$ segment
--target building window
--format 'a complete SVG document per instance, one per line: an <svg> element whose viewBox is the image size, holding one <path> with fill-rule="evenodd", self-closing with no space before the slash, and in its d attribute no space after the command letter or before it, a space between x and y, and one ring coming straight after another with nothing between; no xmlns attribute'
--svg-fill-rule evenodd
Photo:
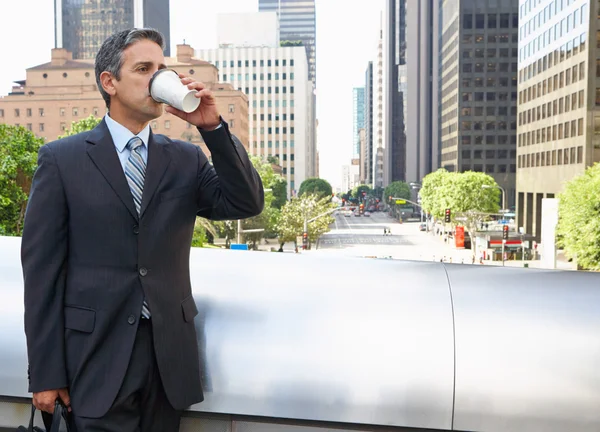
<svg viewBox="0 0 600 432"><path fill-rule="evenodd" d="M62 108L62 106L59 110L61 118L62 117L66 116L65 115L65 108Z"/></svg>
<svg viewBox="0 0 600 432"><path fill-rule="evenodd" d="M76 107L75 106L72 110L72 115L74 116L78 116L78 108Z"/></svg>
<svg viewBox="0 0 600 432"><path fill-rule="evenodd" d="M4 109L0 109L0 117L4 117Z"/></svg>
<svg viewBox="0 0 600 432"><path fill-rule="evenodd" d="M39 115L40 117L44 117L45 113L44 115L44 108L39 108Z"/></svg>
<svg viewBox="0 0 600 432"><path fill-rule="evenodd" d="M39 126L39 130L40 132L44 132L44 123L40 123Z"/></svg>
<svg viewBox="0 0 600 432"><path fill-rule="evenodd" d="M97 117L99 112L98 108L96 107L94 107L93 110L93 115Z"/></svg>
<svg viewBox="0 0 600 432"><path fill-rule="evenodd" d="M60 128L62 132L66 131L66 122L65 124L64 122L60 124Z"/></svg>
<svg viewBox="0 0 600 432"><path fill-rule="evenodd" d="M165 129L170 129L170 120L165 120Z"/></svg>
<svg viewBox="0 0 600 432"><path fill-rule="evenodd" d="M577 162L578 164L583 163L583 148L584 147L580 146L578 147L577 148Z"/></svg>
<svg viewBox="0 0 600 432"><path fill-rule="evenodd" d="M235 111L235 105L233 104L229 104L228 108L228 112L230 113L234 113Z"/></svg>
<svg viewBox="0 0 600 432"><path fill-rule="evenodd" d="M231 128L234 128L235 127L235 123L234 119L230 119L229 124Z"/></svg>
<svg viewBox="0 0 600 432"><path fill-rule="evenodd" d="M27 130L32 131L32 125L31 123L27 123L26 126Z"/></svg>
<svg viewBox="0 0 600 432"><path fill-rule="evenodd" d="M32 115L32 110L31 108L27 108L26 111L26 115L27 117L31 117Z"/></svg>
<svg viewBox="0 0 600 432"><path fill-rule="evenodd" d="M14 116L16 117L20 117L20 109L16 108L15 110L14 108Z"/></svg>

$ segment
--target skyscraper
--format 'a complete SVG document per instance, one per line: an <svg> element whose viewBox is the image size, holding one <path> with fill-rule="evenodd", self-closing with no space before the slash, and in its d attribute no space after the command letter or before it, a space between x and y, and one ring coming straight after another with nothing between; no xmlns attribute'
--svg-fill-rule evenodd
<svg viewBox="0 0 600 432"><path fill-rule="evenodd" d="M517 225L540 241L542 224L542 199L554 198L563 190L565 183L600 161L600 86L597 81L600 74L600 36L597 14L598 2L588 0L572 1L546 0L533 2L520 0L519 82L517 198Z"/></svg>
<svg viewBox="0 0 600 432"><path fill-rule="evenodd" d="M278 11L280 27L279 33L281 42L292 41L302 41L307 53L309 72L309 79L316 85L316 17L315 0L259 0L259 11Z"/></svg>
<svg viewBox="0 0 600 432"><path fill-rule="evenodd" d="M441 65L441 99L439 103L441 111L441 167L451 171L471 171L488 173L507 192L506 202L509 209L515 202L516 163L518 28L518 0L509 0L498 2L483 2L479 0L447 0L443 2L441 43L439 50Z"/></svg>
<svg viewBox="0 0 600 432"><path fill-rule="evenodd" d="M64 48L73 53L73 59L93 59L104 40L114 33L133 27L150 27L158 30L165 36L165 55L170 57L170 37L169 0L111 0L93 1L71 0L54 0L55 8L55 48Z"/></svg>
<svg viewBox="0 0 600 432"><path fill-rule="evenodd" d="M373 134L374 136L373 125L374 97L373 90L373 62L369 61L365 73L365 113L364 117L365 127L365 146L363 162L364 184L373 185Z"/></svg>
<svg viewBox="0 0 600 432"><path fill-rule="evenodd" d="M353 157L358 157L360 154L360 140L359 131L365 127L365 91L364 87L353 88Z"/></svg>

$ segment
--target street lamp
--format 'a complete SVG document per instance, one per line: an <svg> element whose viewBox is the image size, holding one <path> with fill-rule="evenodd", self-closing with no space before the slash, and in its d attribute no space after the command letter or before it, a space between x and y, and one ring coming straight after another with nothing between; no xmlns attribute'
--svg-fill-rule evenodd
<svg viewBox="0 0 600 432"><path fill-rule="evenodd" d="M502 210L505 210L506 208L506 193L504 189L501 186L497 185L492 186L490 185L485 184L481 186L483 189L496 188L500 189L502 193Z"/></svg>

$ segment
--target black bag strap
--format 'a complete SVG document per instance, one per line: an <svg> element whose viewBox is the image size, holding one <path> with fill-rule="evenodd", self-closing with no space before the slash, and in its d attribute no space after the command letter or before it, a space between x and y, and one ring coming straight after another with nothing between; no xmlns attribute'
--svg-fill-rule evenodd
<svg viewBox="0 0 600 432"><path fill-rule="evenodd" d="M70 426L68 420L68 410L63 405L58 398L55 403L54 414L48 414L44 412L41 412L46 427L48 432L59 432L60 430L61 420L64 420L68 432L70 432ZM40 429L34 426L34 418L36 409L32 402L30 421L27 432L36 432Z"/></svg>

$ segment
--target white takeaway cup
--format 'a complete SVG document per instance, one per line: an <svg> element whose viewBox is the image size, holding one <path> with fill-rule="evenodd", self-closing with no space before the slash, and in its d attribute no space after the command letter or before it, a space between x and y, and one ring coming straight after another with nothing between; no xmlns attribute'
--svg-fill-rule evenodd
<svg viewBox="0 0 600 432"><path fill-rule="evenodd" d="M161 69L154 74L149 83L149 91L152 98L157 102L164 103L187 113L190 113L196 110L200 103L200 98L195 97L197 90L191 90L185 85L181 81L178 74L173 69Z"/></svg>

